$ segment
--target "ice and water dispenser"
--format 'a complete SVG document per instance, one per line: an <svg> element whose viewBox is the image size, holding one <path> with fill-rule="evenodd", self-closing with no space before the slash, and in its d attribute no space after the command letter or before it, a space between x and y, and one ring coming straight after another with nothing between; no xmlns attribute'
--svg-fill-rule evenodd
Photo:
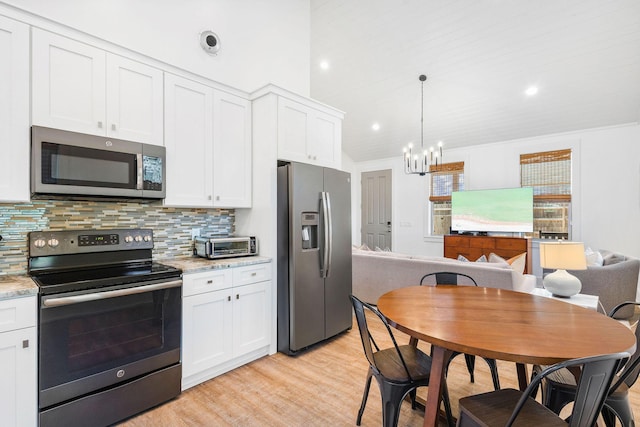
<svg viewBox="0 0 640 427"><path fill-rule="evenodd" d="M319 214L316 212L302 212L301 217L301 224L302 230L301 234L302 238L302 250L318 250L318 226Z"/></svg>

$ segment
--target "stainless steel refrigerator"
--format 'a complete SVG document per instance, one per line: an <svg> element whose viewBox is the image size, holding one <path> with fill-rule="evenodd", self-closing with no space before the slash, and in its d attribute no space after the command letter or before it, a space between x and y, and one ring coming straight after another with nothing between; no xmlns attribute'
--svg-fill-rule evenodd
<svg viewBox="0 0 640 427"><path fill-rule="evenodd" d="M333 169L293 162L278 166L278 197L277 201L278 229L278 350L290 355L351 328L352 324L352 311L349 297L352 287L351 240L351 186L349 173Z"/></svg>

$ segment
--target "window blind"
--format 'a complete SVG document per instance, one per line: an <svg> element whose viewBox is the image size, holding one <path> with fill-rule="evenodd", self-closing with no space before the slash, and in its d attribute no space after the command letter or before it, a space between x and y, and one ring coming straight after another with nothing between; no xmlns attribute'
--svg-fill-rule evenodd
<svg viewBox="0 0 640 427"><path fill-rule="evenodd" d="M534 194L534 201L571 201L571 149L559 150L526 154L520 154L521 187L532 187Z"/></svg>
<svg viewBox="0 0 640 427"><path fill-rule="evenodd" d="M451 163L446 163L435 166L435 165L430 166L430 174L431 184L429 201L434 202L451 201L451 192L464 190L464 162L453 162Z"/></svg>

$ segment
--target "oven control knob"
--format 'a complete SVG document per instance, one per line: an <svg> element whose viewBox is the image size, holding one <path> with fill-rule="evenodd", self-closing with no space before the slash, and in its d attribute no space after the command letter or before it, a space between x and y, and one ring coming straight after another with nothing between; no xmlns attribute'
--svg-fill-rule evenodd
<svg viewBox="0 0 640 427"><path fill-rule="evenodd" d="M42 248L46 245L46 241L44 239L40 238L41 239L36 239L33 244L34 244L34 246L38 248Z"/></svg>
<svg viewBox="0 0 640 427"><path fill-rule="evenodd" d="M124 241L127 243L131 243L133 241L133 237L129 235L127 235L126 237L125 235Z"/></svg>
<svg viewBox="0 0 640 427"><path fill-rule="evenodd" d="M53 248L57 247L59 245L59 241L57 239L53 238L52 238L47 241L48 245Z"/></svg>
<svg viewBox="0 0 640 427"><path fill-rule="evenodd" d="M145 235L143 239L144 239L145 242L150 242L152 239L150 235Z"/></svg>
<svg viewBox="0 0 640 427"><path fill-rule="evenodd" d="M136 236L135 237L135 241L137 242L141 242L143 240L142 236L138 235Z"/></svg>

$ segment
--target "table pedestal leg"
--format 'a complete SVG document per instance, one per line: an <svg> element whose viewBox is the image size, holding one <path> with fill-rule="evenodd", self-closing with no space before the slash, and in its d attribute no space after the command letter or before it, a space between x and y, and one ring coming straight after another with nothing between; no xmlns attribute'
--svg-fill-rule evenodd
<svg viewBox="0 0 640 427"><path fill-rule="evenodd" d="M445 371L446 363L452 355L452 351L438 346L432 345L432 363L427 398L425 406L424 427L437 427L438 423L439 409L442 393L442 389L445 382Z"/></svg>

